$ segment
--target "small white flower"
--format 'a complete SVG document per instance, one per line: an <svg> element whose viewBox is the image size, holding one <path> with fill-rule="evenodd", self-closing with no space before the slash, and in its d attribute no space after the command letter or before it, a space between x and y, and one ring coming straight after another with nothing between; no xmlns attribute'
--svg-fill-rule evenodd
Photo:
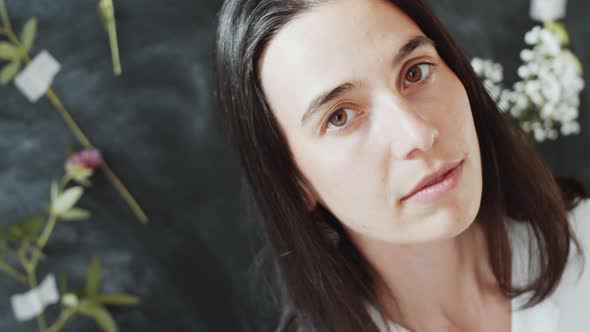
<svg viewBox="0 0 590 332"><path fill-rule="evenodd" d="M520 54L520 57L523 61L527 62L533 60L534 56L534 52L529 49L523 49Z"/></svg>
<svg viewBox="0 0 590 332"><path fill-rule="evenodd" d="M554 129L549 129L546 134L549 139L554 140L558 138L558 132Z"/></svg>
<svg viewBox="0 0 590 332"><path fill-rule="evenodd" d="M525 65L521 65L518 69L517 73L520 78L524 79L528 78L530 73L529 72L528 67Z"/></svg>
<svg viewBox="0 0 590 332"><path fill-rule="evenodd" d="M546 99L550 102L557 102L560 100L561 94L561 87L557 81L555 80L545 80L543 85L542 88L542 92Z"/></svg>
<svg viewBox="0 0 590 332"><path fill-rule="evenodd" d="M572 122L567 122L562 124L561 129L560 127L561 134L565 136L573 134L578 134L580 131L580 127L579 123L575 121L570 121Z"/></svg>
<svg viewBox="0 0 590 332"><path fill-rule="evenodd" d="M546 136L545 131L541 128L534 128L533 130L533 134L536 141L541 142L542 142L545 140Z"/></svg>
<svg viewBox="0 0 590 332"><path fill-rule="evenodd" d="M481 76L483 68L483 60L481 59L476 57L471 60L471 64L474 70L477 74Z"/></svg>
<svg viewBox="0 0 590 332"><path fill-rule="evenodd" d="M551 103L548 103L544 105L541 110L541 117L544 118L554 116L552 115L556 112L556 108L555 104Z"/></svg>
<svg viewBox="0 0 590 332"><path fill-rule="evenodd" d="M67 307L75 307L79 304L79 300L77 296L75 294L71 293L67 293L63 295L62 300L62 304Z"/></svg>
<svg viewBox="0 0 590 332"><path fill-rule="evenodd" d="M577 121L580 102L580 93L585 85L582 75L580 60L570 50L563 48L566 44L562 38L565 32L561 33L547 27L534 26L525 36L525 42L532 47L524 49L519 54L524 63L517 69L520 80L514 83L512 89L503 89L501 82L503 78L503 70L501 65L485 59L475 58L471 62L476 73L482 78L484 86L490 95L497 103L500 110L508 113L516 119L520 119L522 128L533 136L535 140L540 142L549 139L555 139L560 135L566 135L580 132L580 127Z"/></svg>
<svg viewBox="0 0 590 332"><path fill-rule="evenodd" d="M70 188L69 188L64 191L57 196L55 200L51 204L51 210L55 215L59 216L67 212L74 207L74 206L78 201L81 197L83 193L83 188L80 186L75 186Z"/></svg>
<svg viewBox="0 0 590 332"><path fill-rule="evenodd" d="M540 32L541 28L539 26L535 26L533 29L525 34L525 43L532 45L536 44L539 40L540 36Z"/></svg>

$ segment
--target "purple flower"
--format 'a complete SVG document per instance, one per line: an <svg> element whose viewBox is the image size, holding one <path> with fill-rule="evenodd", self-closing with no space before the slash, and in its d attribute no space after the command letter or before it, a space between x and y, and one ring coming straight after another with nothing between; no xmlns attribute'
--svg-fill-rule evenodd
<svg viewBox="0 0 590 332"><path fill-rule="evenodd" d="M88 169L94 170L99 167L102 162L102 156L99 150L94 148L88 148L71 155L67 160L67 164L81 166Z"/></svg>

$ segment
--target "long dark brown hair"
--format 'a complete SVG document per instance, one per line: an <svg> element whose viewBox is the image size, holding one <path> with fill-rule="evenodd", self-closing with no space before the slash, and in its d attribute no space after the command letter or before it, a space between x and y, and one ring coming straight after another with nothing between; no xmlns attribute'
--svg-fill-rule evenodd
<svg viewBox="0 0 590 332"><path fill-rule="evenodd" d="M306 322L323 331L378 331L364 305L365 301L375 303L375 286L377 278L369 264L347 237L335 216L320 203L314 211L308 212L304 200L304 177L295 165L292 153L262 91L257 72L259 58L266 45L284 25L324 0L227 0L221 9L216 39L215 57L218 101L230 142L236 151L262 219L290 299L297 310L298 321L302 324ZM390 0L414 21L425 34L435 42L438 53L464 85L470 102L481 153L483 181L482 202L476 219L485 231L492 268L503 293L510 298L529 291L533 294L526 306L532 306L548 297L558 285L568 259L571 240L580 248L567 220L567 214L581 194L578 190L565 190L566 182L558 182L547 165L536 151L533 143L516 122L500 111L472 69L469 61L450 35L423 0ZM526 287L516 288L511 283L511 249L506 227L502 221L507 215L516 222L529 223L538 244L538 274ZM342 238L338 247L333 246L325 235L326 224Z"/></svg>

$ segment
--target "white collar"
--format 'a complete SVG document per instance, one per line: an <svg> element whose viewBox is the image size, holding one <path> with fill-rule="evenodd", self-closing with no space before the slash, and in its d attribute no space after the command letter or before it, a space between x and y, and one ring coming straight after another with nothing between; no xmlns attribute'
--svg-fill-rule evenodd
<svg viewBox="0 0 590 332"><path fill-rule="evenodd" d="M512 311L511 320L511 332L524 332L528 331L543 332L556 332L560 316L560 308L550 296L532 307L524 309L518 309L530 297L531 293L526 293L512 299L511 304ZM527 223L517 222L509 218L505 219L510 241L512 253L512 280L513 286L523 286L529 283L532 275L536 275L536 271L529 271L529 263L533 261L537 261L537 257L531 257L530 253L539 253L537 241L535 241L531 232L531 226ZM532 247L530 251L527 249L530 244Z"/></svg>

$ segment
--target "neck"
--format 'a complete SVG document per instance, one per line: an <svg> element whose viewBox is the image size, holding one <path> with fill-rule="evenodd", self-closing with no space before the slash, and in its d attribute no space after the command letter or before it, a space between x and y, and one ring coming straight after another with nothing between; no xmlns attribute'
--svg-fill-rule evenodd
<svg viewBox="0 0 590 332"><path fill-rule="evenodd" d="M379 304L389 318L412 330L427 331L431 330L440 331L442 327L463 331L481 325L486 312L486 303L498 301L500 292L490 264L484 233L479 224L475 222L460 234L452 238L416 244L394 244L373 239L362 238L357 235L352 237L354 242L373 267L380 278L376 288Z"/></svg>

